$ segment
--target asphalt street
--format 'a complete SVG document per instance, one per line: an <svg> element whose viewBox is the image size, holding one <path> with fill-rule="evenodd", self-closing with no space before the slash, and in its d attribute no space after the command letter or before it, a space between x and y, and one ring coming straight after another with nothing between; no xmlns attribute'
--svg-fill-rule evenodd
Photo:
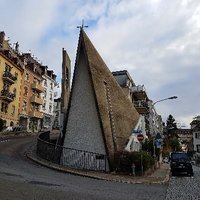
<svg viewBox="0 0 200 200"><path fill-rule="evenodd" d="M156 200L164 200L168 194L166 192L171 193L167 185L157 184L128 184L99 180L77 176L56 171L39 165L27 159L24 153L36 140L36 136L16 138L8 138L0 139L0 199L3 200L19 200L28 200L63 199L71 199L76 200L80 199L84 200L93 199L98 200L102 199L117 200L121 199L126 200L132 199L143 200L147 200L151 199Z"/></svg>
<svg viewBox="0 0 200 200"><path fill-rule="evenodd" d="M169 185L155 184L127 184L93 179L60 172L41 166L27 159L24 153L33 145L35 145L36 140L36 136L29 137L11 138L0 138L0 200L19 200L23 200L28 199L32 200L47 199L84 199L107 199L111 200L126 199L126 200L133 199L144 200L149 199L158 200L200 200L200 194L199 190L200 186L200 168L193 165L194 173L194 177L188 177L183 175L170 178Z"/></svg>

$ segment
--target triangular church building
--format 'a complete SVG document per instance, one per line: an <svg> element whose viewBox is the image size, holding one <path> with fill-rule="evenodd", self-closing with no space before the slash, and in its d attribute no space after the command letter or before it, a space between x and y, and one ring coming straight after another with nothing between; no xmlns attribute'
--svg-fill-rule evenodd
<svg viewBox="0 0 200 200"><path fill-rule="evenodd" d="M131 133L138 121L139 115L131 102L125 95L101 57L82 28L81 28L80 32L77 52L73 80L66 121L66 131L65 131L62 139L64 148L61 160L62 164L69 167L90 169L93 170L104 170L108 171L114 169L113 161L115 153L123 150Z"/></svg>

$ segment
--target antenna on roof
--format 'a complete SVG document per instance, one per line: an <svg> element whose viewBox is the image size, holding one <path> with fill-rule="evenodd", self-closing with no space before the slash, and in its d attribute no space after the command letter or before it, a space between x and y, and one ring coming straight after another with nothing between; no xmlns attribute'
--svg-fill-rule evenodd
<svg viewBox="0 0 200 200"><path fill-rule="evenodd" d="M84 25L84 20L82 18L82 25L81 26L77 26L77 28L84 29L82 28L87 28L89 27Z"/></svg>

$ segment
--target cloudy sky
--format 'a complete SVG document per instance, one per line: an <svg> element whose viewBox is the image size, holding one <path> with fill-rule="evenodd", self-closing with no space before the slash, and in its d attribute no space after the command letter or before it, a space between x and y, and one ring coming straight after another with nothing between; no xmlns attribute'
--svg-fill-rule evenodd
<svg viewBox="0 0 200 200"><path fill-rule="evenodd" d="M61 69L61 51L63 47L67 50L73 66L76 52L79 30L75 27L81 24L82 18L89 27L84 29L111 71L127 69L137 85L145 85L149 98L155 101L168 97L176 95L178 99L161 102L156 105L157 112L162 115L164 122L171 113L179 125L188 127L193 117L200 115L200 4L200 0L88 0L0 0L0 30L4 31L12 44L18 41L22 52L30 52L45 65L54 70L60 81Z"/></svg>

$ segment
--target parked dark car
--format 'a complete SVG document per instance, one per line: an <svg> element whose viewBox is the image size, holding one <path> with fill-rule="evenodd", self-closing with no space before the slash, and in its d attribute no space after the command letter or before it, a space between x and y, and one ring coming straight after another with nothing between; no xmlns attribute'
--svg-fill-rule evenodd
<svg viewBox="0 0 200 200"><path fill-rule="evenodd" d="M193 170L190 158L187 153L183 152L173 152L172 154L171 152L170 160L170 164L172 176L176 175L177 174L183 173L187 173L188 175L193 176Z"/></svg>

